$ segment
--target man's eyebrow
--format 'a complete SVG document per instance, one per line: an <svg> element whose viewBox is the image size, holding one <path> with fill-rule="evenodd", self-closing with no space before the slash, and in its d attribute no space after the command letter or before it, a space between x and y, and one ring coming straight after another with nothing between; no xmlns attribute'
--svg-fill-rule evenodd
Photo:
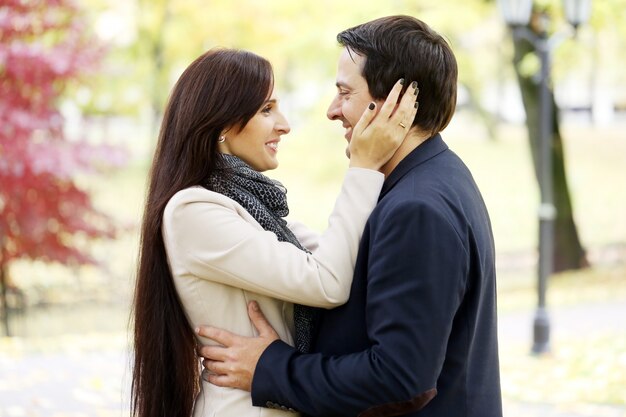
<svg viewBox="0 0 626 417"><path fill-rule="evenodd" d="M339 88L351 89L351 87L346 83L342 81L337 81L336 83L336 87Z"/></svg>
<svg viewBox="0 0 626 417"><path fill-rule="evenodd" d="M276 99L269 99L267 100L266 100L264 104L270 104L268 103L275 104L279 101Z"/></svg>

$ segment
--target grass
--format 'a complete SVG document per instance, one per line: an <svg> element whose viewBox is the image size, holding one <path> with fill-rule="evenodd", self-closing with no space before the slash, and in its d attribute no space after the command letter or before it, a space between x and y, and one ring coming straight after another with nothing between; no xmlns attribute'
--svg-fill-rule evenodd
<svg viewBox="0 0 626 417"><path fill-rule="evenodd" d="M500 322L501 326L519 326L500 332L500 360L503 396L513 416L516 404L548 406L564 412L583 409L587 406L621 407L626 416L626 347L626 333L622 330L624 308L616 308L618 316L610 316L611 306L626 305L626 263L560 274L552 277L548 289L548 310L551 314L551 353L540 356L530 355L532 318L536 303L536 290L529 280L515 277L508 282L501 280L498 296ZM572 311L583 312L584 322L575 321L581 315L568 316ZM588 416L602 415L597 409L593 409ZM515 337L516 332L528 333L527 337ZM528 415L528 410L524 406L519 415ZM598 308L605 309L602 314L594 313Z"/></svg>
<svg viewBox="0 0 626 417"><path fill-rule="evenodd" d="M547 304L554 307L565 308L581 304L585 304L626 301L626 264L597 266L579 271L569 271L551 276L548 282L547 297ZM536 273L532 270L523 270L521 271L500 273L498 277L498 284L499 308L502 313L512 313L532 310L537 304Z"/></svg>
<svg viewBox="0 0 626 417"><path fill-rule="evenodd" d="M626 393L623 389L626 385L626 334L618 334L608 333L586 338L562 339L554 353L538 357L530 355L526 346L510 347L500 351L503 397L510 401L561 406L568 404L598 404L626 406Z"/></svg>

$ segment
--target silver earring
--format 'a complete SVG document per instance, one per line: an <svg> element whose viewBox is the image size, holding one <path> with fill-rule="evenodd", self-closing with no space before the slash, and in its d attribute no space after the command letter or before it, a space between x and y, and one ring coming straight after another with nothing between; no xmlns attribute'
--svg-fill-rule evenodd
<svg viewBox="0 0 626 417"><path fill-rule="evenodd" d="M223 143L226 139L225 135L220 135L222 136L219 136L218 142L221 143Z"/></svg>

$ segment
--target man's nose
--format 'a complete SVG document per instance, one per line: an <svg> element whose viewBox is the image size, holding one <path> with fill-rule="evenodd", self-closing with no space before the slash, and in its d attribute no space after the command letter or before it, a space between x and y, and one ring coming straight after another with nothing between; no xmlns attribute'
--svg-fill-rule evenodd
<svg viewBox="0 0 626 417"><path fill-rule="evenodd" d="M331 120L336 120L340 119L342 115L341 111L341 107L339 103L339 101L337 97L335 97L331 103L327 111L327 117Z"/></svg>

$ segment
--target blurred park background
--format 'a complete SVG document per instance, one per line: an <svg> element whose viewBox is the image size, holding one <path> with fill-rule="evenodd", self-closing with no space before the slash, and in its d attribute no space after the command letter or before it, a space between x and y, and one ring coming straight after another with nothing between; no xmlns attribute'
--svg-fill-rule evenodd
<svg viewBox="0 0 626 417"><path fill-rule="evenodd" d="M553 52L552 85L558 116L554 155L557 205L555 272L549 279L547 301L551 323L550 354L531 355L533 315L537 302L538 219L539 192L531 151L536 135L538 57L528 45L512 39L494 0L390 0L383 2L254 0L0 0L0 276L2 285L0 322L0 417L45 416L117 416L129 414L129 313L145 184L162 110L170 89L183 69L200 53L215 46L246 48L266 57L274 64L278 94L293 131L280 142L280 168L269 174L287 185L292 217L323 231L347 165L342 127L325 119L326 108L335 93L334 76L339 51L334 36L345 28L388 14L409 14L422 19L448 38L459 61L459 96L456 117L443 134L450 147L466 161L481 188L491 215L497 250L502 387L506 416L626 416L626 70L626 0L593 0L591 20L578 28L576 36L564 36ZM549 33L565 33L568 29L560 0L535 0L535 13L549 19Z"/></svg>

